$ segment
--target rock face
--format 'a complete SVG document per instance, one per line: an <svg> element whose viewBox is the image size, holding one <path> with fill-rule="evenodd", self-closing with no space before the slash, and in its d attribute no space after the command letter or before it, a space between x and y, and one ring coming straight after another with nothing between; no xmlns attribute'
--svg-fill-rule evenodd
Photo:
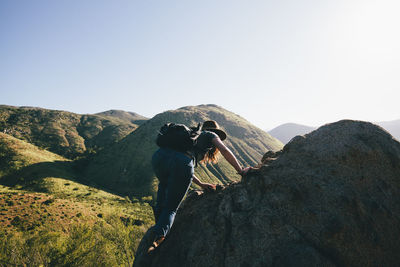
<svg viewBox="0 0 400 267"><path fill-rule="evenodd" d="M186 199L178 213L175 223L167 239L155 252L150 266L353 266L398 266L400 259L400 144L381 128L370 123L355 121L341 121L336 123L326 125L305 136L295 138L276 154L269 152L262 167L245 177L241 182L233 184L219 191L190 196Z"/></svg>

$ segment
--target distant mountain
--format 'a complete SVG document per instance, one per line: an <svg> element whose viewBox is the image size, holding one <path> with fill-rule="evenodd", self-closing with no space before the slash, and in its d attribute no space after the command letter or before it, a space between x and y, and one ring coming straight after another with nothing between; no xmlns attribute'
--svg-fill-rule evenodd
<svg viewBox="0 0 400 267"><path fill-rule="evenodd" d="M274 151L279 150L283 147L282 143L265 132L251 124L241 117L220 107L213 105L201 105L185 107L175 110L166 111L145 122L136 130L120 142L111 147L105 149L88 159L85 173L85 177L103 186L127 195L151 195L155 193L156 184L151 166L151 157L157 148L155 140L159 128L166 122L182 123L193 126L200 122L212 119L217 121L228 133L228 137L225 142L227 145L244 165L257 165L265 152L270 150ZM221 160L217 165L210 165L206 167L198 167L196 172L203 181L218 183L228 183L240 179L235 171L225 160Z"/></svg>
<svg viewBox="0 0 400 267"><path fill-rule="evenodd" d="M377 122L376 124L382 127L387 130L390 134L398 140L400 140L400 120L393 120L395 121Z"/></svg>
<svg viewBox="0 0 400 267"><path fill-rule="evenodd" d="M0 132L2 132L33 144L41 148L45 148L52 152L56 153L65 157L72 158L81 155L87 151L97 151L120 140L136 129L139 125L110 116L90 115L82 115L64 111L51 110L40 108L4 106L3 104L0 108Z"/></svg>
<svg viewBox="0 0 400 267"><path fill-rule="evenodd" d="M94 114L97 115L102 116L108 118L116 118L121 120L122 121L132 123L137 125L141 125L143 123L148 120L148 118L133 112L129 112L121 110L110 110L103 112Z"/></svg>
<svg viewBox="0 0 400 267"><path fill-rule="evenodd" d="M317 128L304 125L292 123L285 123L267 132L274 137L281 141L282 143L286 144L294 137L298 135L303 135L312 132ZM395 121L377 122L373 123L380 126L386 130L394 137L398 140L400 140L400 120L393 120Z"/></svg>
<svg viewBox="0 0 400 267"><path fill-rule="evenodd" d="M285 144L289 142L292 138L298 135L303 135L308 133L316 129L315 127L312 127L304 125L293 123L287 123L279 126L267 132L270 134L274 137L281 141L281 142Z"/></svg>

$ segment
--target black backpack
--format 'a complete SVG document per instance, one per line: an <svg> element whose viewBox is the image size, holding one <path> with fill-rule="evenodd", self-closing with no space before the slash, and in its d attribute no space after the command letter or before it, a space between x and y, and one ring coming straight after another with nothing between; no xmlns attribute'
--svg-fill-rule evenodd
<svg viewBox="0 0 400 267"><path fill-rule="evenodd" d="M189 152L193 151L193 149L196 143L197 139L201 132L202 125L199 123L197 127L190 127L190 128L183 124L167 123L160 128L156 140L156 144L160 147L165 148L169 148L181 152Z"/></svg>

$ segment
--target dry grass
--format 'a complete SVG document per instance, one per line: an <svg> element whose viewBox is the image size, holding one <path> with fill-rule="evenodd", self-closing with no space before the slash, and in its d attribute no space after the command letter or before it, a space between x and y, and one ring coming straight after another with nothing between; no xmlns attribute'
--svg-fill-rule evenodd
<svg viewBox="0 0 400 267"><path fill-rule="evenodd" d="M96 221L98 209L95 208L91 209L84 203L75 202L70 200L62 199L55 199L50 195L38 193L18 192L10 192L6 193L2 193L0 197L0 205L1 209L0 218L0 227L13 231L28 231L44 227L56 230L68 231L69 225L74 222L81 223L93 223Z"/></svg>

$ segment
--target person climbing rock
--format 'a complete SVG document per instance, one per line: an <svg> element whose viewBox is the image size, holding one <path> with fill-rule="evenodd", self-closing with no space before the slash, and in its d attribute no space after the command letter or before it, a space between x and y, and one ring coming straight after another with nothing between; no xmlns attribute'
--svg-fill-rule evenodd
<svg viewBox="0 0 400 267"><path fill-rule="evenodd" d="M146 251L150 253L162 243L172 227L176 213L180 205L192 182L198 185L205 190L214 190L217 185L201 182L199 178L195 176L194 169L198 162L203 163L217 163L219 152L241 176L245 175L252 167L243 168L233 153L223 142L228 135L221 129L216 121L210 120L203 123L201 129L191 128L192 132L198 130L198 134L193 134L195 141L189 151L181 151L184 149L172 149L168 147L161 147L153 154L152 161L153 169L159 182L158 188L156 205L154 209L155 219L155 224L148 232L141 243L151 243Z"/></svg>

